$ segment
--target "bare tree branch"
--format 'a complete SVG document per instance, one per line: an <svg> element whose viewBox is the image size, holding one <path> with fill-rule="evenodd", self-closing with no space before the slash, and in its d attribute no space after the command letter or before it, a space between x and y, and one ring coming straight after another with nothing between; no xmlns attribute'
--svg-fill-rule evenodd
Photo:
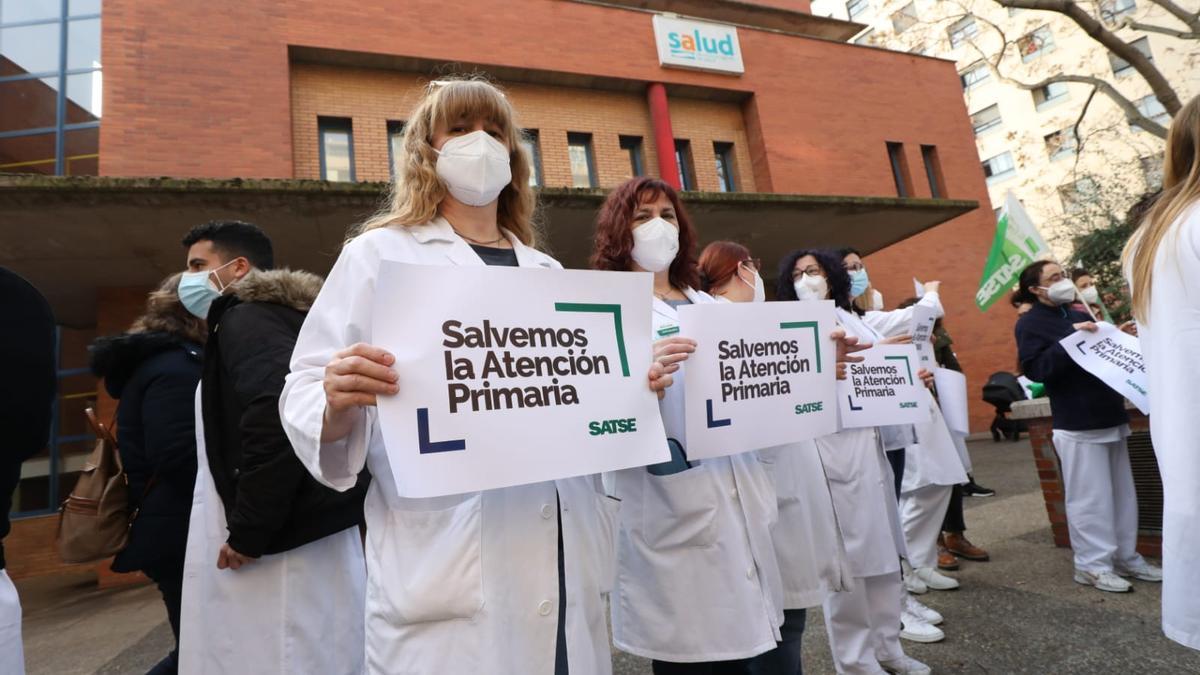
<svg viewBox="0 0 1200 675"><path fill-rule="evenodd" d="M1187 31L1150 24L1142 23L1127 17L1122 22L1122 26L1139 31L1166 35L1180 39L1191 40L1200 40L1200 32Z"/></svg>
<svg viewBox="0 0 1200 675"><path fill-rule="evenodd" d="M1071 127L1072 133L1075 140L1075 158L1073 168L1073 172L1078 171L1079 161L1084 148L1084 141L1080 133L1081 125L1098 90L1096 87L1092 87L1084 104L1079 114Z"/></svg>
<svg viewBox="0 0 1200 675"><path fill-rule="evenodd" d="M1200 32L1200 12L1192 13L1181 7L1175 2L1171 0L1148 0L1152 3L1161 7L1174 16L1190 28L1193 33Z"/></svg>
<svg viewBox="0 0 1200 675"><path fill-rule="evenodd" d="M1182 104L1178 95L1162 73L1152 61L1130 44L1121 39L1075 1L1071 0L992 0L1003 7L1039 10L1062 14L1078 25L1087 35L1130 64L1148 83L1154 95L1172 116L1181 109ZM1100 87L1108 96L1121 96L1107 83L1103 83L1113 94ZM1137 123L1149 131L1150 127ZM1131 115L1129 121L1137 121ZM1095 81L1103 81L1096 78L1089 78ZM1120 98L1128 104L1128 99Z"/></svg>

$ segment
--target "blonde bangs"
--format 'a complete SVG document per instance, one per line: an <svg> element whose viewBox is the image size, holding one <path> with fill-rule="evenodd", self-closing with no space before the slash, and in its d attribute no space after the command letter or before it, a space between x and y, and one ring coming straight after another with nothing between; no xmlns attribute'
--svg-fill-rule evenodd
<svg viewBox="0 0 1200 675"><path fill-rule="evenodd" d="M368 230L392 225L409 226L424 224L436 217L440 203L447 197L447 191L436 172L437 154L431 146L436 129L449 129L459 124L481 121L497 126L510 149L511 182L500 194L497 212L498 225L510 231L525 245L536 246L538 238L538 228L535 222L536 196L530 184L531 160L522 149L523 135L516 123L514 109L500 89L479 76L459 79L443 79L432 82L426 87L424 96L409 116L402 142L402 156L395 158L396 166L395 176L387 202L379 212L351 231L350 238Z"/></svg>

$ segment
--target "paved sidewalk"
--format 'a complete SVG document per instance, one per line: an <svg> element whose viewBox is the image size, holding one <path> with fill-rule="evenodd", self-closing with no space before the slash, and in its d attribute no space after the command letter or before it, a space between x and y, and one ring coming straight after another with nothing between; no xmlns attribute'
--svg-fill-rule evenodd
<svg viewBox="0 0 1200 675"><path fill-rule="evenodd" d="M1054 548L1028 443L972 442L971 449L978 481L997 490L997 497L967 500L968 537L991 552L992 563L965 563L956 575L964 587L959 591L926 594L921 600L945 614L947 641L932 645L905 644L909 654L930 664L936 673L1200 673L1200 654L1164 639L1159 628L1160 586L1136 581L1134 593L1121 595L1104 593L1073 583L1070 551ZM143 673L169 649L171 639L159 598L152 587L106 591L88 589L85 577L58 577L18 583L26 609L25 634L29 675ZM806 674L833 673L820 610L811 611L804 645ZM616 652L613 666L618 675L641 675L651 672L646 661Z"/></svg>

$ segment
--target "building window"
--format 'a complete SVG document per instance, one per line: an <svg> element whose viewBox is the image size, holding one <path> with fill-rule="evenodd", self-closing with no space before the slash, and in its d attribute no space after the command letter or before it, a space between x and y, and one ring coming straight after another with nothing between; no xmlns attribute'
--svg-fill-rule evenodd
<svg viewBox="0 0 1200 675"><path fill-rule="evenodd" d="M1133 13L1136 9L1136 4L1135 0L1100 0L1099 7L1101 18L1108 23L1115 23L1118 18L1124 15Z"/></svg>
<svg viewBox="0 0 1200 675"><path fill-rule="evenodd" d="M592 143L592 135L587 133L573 133L568 133L568 148L573 187L593 188L598 186Z"/></svg>
<svg viewBox="0 0 1200 675"><path fill-rule="evenodd" d="M320 149L320 174L322 180L337 182L353 182L355 178L353 150L352 121L348 118L319 117L318 122Z"/></svg>
<svg viewBox="0 0 1200 675"><path fill-rule="evenodd" d="M964 91L972 89L978 86L990 78L991 74L989 66L981 60L974 63L960 73L960 78Z"/></svg>
<svg viewBox="0 0 1200 675"><path fill-rule="evenodd" d="M389 154L389 164L392 178L394 179L397 173L397 159L403 155L403 134L405 125L405 121L387 121L387 127Z"/></svg>
<svg viewBox="0 0 1200 675"><path fill-rule="evenodd" d="M696 183L694 167L690 145L690 141L683 139L675 139L675 157L678 169L678 179L682 190L690 191L696 189Z"/></svg>
<svg viewBox="0 0 1200 675"><path fill-rule="evenodd" d="M49 175L98 175L99 128L102 111L102 75L100 59L101 20L99 2L66 2L62 0L0 0L0 173L27 173Z"/></svg>
<svg viewBox="0 0 1200 675"><path fill-rule="evenodd" d="M870 5L869 0L848 0L846 7L849 19L853 20L869 9Z"/></svg>
<svg viewBox="0 0 1200 675"><path fill-rule="evenodd" d="M977 24L972 16L966 16L956 21L948 27L947 32L950 41L951 47L956 48L962 45L972 37L978 34L979 30Z"/></svg>
<svg viewBox="0 0 1200 675"><path fill-rule="evenodd" d="M874 38L874 31L870 29L866 30L853 39L853 43L859 45L871 45Z"/></svg>
<svg viewBox="0 0 1200 675"><path fill-rule="evenodd" d="M983 171L989 185L1002 181L1015 175L1015 165L1011 153L1007 151L1003 153L990 158L982 162Z"/></svg>
<svg viewBox="0 0 1200 675"><path fill-rule="evenodd" d="M936 146L930 145L922 145L921 148L923 161L927 178L931 191L932 198L939 199L946 197L946 192L941 168Z"/></svg>
<svg viewBox="0 0 1200 675"><path fill-rule="evenodd" d="M1062 82L1053 82L1033 90L1032 95L1036 109L1040 111L1053 104L1063 100L1067 97L1068 91L1067 83Z"/></svg>
<svg viewBox="0 0 1200 675"><path fill-rule="evenodd" d="M1161 102L1152 94L1136 100L1135 104L1137 108L1144 116L1161 125L1166 126L1170 125L1171 117ZM1138 131L1142 130L1137 124L1130 122L1131 130Z"/></svg>
<svg viewBox="0 0 1200 675"><path fill-rule="evenodd" d="M997 128L1002 124L1002 120L999 109L997 104L993 104L976 112L971 115L971 121L975 135L978 136L992 129Z"/></svg>
<svg viewBox="0 0 1200 675"><path fill-rule="evenodd" d="M891 15L891 20L894 31L898 34L903 32L914 25L920 20L914 2L910 2Z"/></svg>
<svg viewBox="0 0 1200 675"><path fill-rule="evenodd" d="M1073 155L1077 152L1078 144L1074 126L1070 126L1044 136L1044 141L1047 152L1051 160L1055 160L1068 156Z"/></svg>
<svg viewBox="0 0 1200 675"><path fill-rule="evenodd" d="M1108 58L1114 75L1119 77L1129 75L1135 72L1131 64L1124 59L1108 51ZM1152 62L1154 61L1153 54L1147 37L1143 37L1128 44L1135 49Z"/></svg>
<svg viewBox="0 0 1200 675"><path fill-rule="evenodd" d="M1028 62L1036 59L1048 52L1053 51L1054 47L1053 36L1048 26L1043 26L1017 39L1017 46L1023 62Z"/></svg>
<svg viewBox="0 0 1200 675"><path fill-rule="evenodd" d="M1162 188L1164 153L1160 153L1147 157L1140 158L1139 162L1141 170L1145 179L1146 185L1150 190L1156 190Z"/></svg>
<svg viewBox="0 0 1200 675"><path fill-rule="evenodd" d="M928 46L924 44L921 44L916 46L909 50L910 54L926 56L930 55L930 50Z"/></svg>
<svg viewBox="0 0 1200 675"><path fill-rule="evenodd" d="M1075 215L1085 211L1088 203L1094 201L1098 191L1096 183L1093 179L1085 177L1070 184L1059 186L1058 191L1065 213Z"/></svg>
<svg viewBox="0 0 1200 675"><path fill-rule="evenodd" d="M734 172L733 144L724 142L713 142L716 168L718 180L718 189L723 192L733 192L737 191Z"/></svg>
<svg viewBox="0 0 1200 675"><path fill-rule="evenodd" d="M530 166L529 185L535 187L540 187L544 185L542 167L538 129L524 129L521 136L520 144L528 159Z"/></svg>
<svg viewBox="0 0 1200 675"><path fill-rule="evenodd" d="M890 164L898 197L910 197L912 193L911 180L905 156L902 143L894 142L887 142L886 145Z"/></svg>
<svg viewBox="0 0 1200 675"><path fill-rule="evenodd" d="M636 177L645 175L644 167L643 144L643 139L639 136L625 136L623 135L619 137L619 145L621 149L628 157L631 172L630 176Z"/></svg>

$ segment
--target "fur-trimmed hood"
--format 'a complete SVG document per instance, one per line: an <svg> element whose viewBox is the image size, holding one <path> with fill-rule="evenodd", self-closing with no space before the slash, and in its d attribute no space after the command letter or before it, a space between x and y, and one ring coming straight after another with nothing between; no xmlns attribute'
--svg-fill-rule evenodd
<svg viewBox="0 0 1200 675"><path fill-rule="evenodd" d="M312 273L284 268L273 270L254 270L234 284L230 292L243 302L266 302L286 306L306 313L312 306L323 284L323 278Z"/></svg>
<svg viewBox="0 0 1200 675"><path fill-rule="evenodd" d="M125 386L139 366L145 361L167 350L182 349L198 361L202 356L201 347L178 336L164 332L154 331L150 332L128 333L97 338L89 347L89 366L95 376L103 378L106 389L113 398L119 399Z"/></svg>

